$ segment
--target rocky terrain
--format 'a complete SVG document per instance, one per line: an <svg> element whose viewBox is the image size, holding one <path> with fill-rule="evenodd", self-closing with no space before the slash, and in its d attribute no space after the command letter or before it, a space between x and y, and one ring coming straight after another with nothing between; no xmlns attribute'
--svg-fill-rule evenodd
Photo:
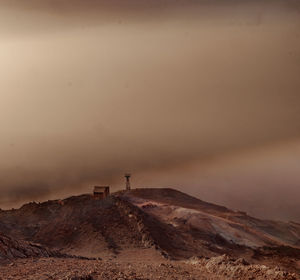
<svg viewBox="0 0 300 280"><path fill-rule="evenodd" d="M38 244L31 242L16 240L5 235L0 233L0 261L10 259L10 260L18 258L26 258L33 257L31 258L44 257L63 257L66 256L57 251L53 250L51 250Z"/></svg>
<svg viewBox="0 0 300 280"><path fill-rule="evenodd" d="M129 192L125 192L119 196L137 206L145 212L154 216L165 223L171 224L174 227L188 233L196 232L202 235L202 239L214 244L216 235L224 241L232 244L255 248L266 246L290 246L300 248L300 224L293 222L288 223L275 221L261 220L247 215L245 212L233 211L225 207L205 202L177 191L170 189L136 189Z"/></svg>
<svg viewBox="0 0 300 280"><path fill-rule="evenodd" d="M299 242L300 238L300 225L293 222L288 223L260 220L249 216L245 213L233 211L224 207L205 202L172 189L136 189L125 192L118 192L102 200L95 199L92 195L85 195L41 203L29 203L18 209L0 211L0 258L3 262L0 266L0 276L4 279L211 279L296 279L299 274L300 256ZM54 267L50 271L46 267ZM69 257L75 255L82 257Z"/></svg>
<svg viewBox="0 0 300 280"><path fill-rule="evenodd" d="M64 280L155 280L159 279L174 280L181 280L185 279L194 280L207 280L252 279L263 280L261 279L278 280L294 280L298 279L296 274L283 271L278 268L269 268L263 265L250 265L241 260L234 261L225 256L221 256L208 259L204 259L190 260L185 262L179 261L143 262L139 261L131 262L113 261L66 259L59 258L35 259L20 259L8 264L0 266L0 280L22 280L20 279L37 280L55 279Z"/></svg>

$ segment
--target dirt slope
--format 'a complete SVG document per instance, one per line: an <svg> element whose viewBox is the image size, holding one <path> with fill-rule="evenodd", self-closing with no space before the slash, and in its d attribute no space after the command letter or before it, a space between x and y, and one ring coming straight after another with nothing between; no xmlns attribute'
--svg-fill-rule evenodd
<svg viewBox="0 0 300 280"><path fill-rule="evenodd" d="M27 204L17 210L3 211L0 212L0 230L5 233L16 238L37 242L52 248L58 248L64 252L84 255L89 256L96 256L108 254L117 254L119 250L127 248L144 246L141 233L135 228L136 224L131 221L122 211L120 207L116 204L116 198L109 198L101 201L95 200L89 194L77 197L72 197L64 200L50 201L38 204L34 203Z"/></svg>

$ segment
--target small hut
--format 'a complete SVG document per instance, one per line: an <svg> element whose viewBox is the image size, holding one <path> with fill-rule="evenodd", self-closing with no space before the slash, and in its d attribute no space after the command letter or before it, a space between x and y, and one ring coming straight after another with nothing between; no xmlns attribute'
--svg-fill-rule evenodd
<svg viewBox="0 0 300 280"><path fill-rule="evenodd" d="M94 192L93 192L95 200L96 199L103 199L110 195L110 190L109 186L94 186Z"/></svg>

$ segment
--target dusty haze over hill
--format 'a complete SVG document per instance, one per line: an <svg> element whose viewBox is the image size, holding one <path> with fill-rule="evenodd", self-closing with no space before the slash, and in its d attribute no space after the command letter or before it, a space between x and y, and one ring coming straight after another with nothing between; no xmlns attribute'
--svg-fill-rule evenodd
<svg viewBox="0 0 300 280"><path fill-rule="evenodd" d="M255 216L300 220L299 196L300 170L299 158L300 148L300 78L300 4L296 1L191 1L145 1L100 1L0 0L0 89L0 184L1 192L0 207L8 207L27 200L42 199L87 191L90 184L99 183L111 184L117 190L122 184L122 174L128 170L134 173L133 183L137 186L174 186L199 197L233 208L243 209Z"/></svg>

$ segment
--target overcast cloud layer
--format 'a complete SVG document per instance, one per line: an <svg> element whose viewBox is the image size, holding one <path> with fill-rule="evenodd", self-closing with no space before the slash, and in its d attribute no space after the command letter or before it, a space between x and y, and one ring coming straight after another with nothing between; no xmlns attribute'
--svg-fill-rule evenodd
<svg viewBox="0 0 300 280"><path fill-rule="evenodd" d="M300 174L299 166L300 102L300 4L296 1L130 1L58 1L13 0L0 2L0 155L0 187L2 192L0 203L4 208L24 201L51 198L88 191L93 184L110 184L116 189L121 188L123 172L130 171L135 175L135 186L174 186L189 193L230 207L251 210L254 215L271 218L300 220L299 194Z"/></svg>

